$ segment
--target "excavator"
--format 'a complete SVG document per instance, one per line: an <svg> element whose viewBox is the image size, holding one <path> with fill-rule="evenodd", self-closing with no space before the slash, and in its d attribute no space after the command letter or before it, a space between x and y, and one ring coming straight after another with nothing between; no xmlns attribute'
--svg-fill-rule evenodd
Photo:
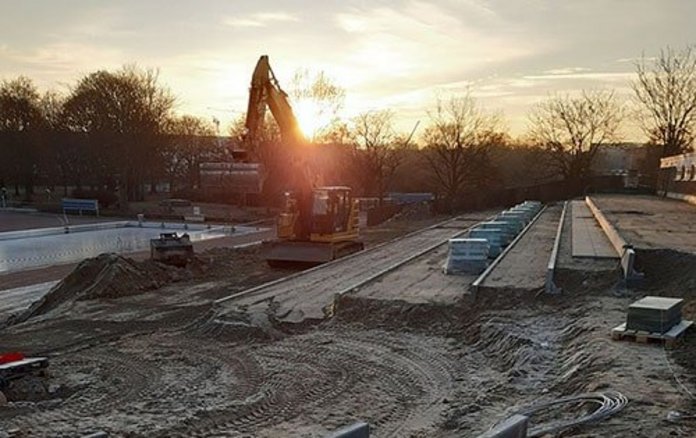
<svg viewBox="0 0 696 438"><path fill-rule="evenodd" d="M302 132L290 104L288 95L281 88L270 65L268 55L260 56L252 76L243 142L249 151L259 141L267 108L280 129L281 142L288 152L287 164L290 176L286 184L283 207L277 219L277 239L263 242L262 252L268 264L273 267L281 267L299 265L318 265L364 249L364 244L359 240L358 203L352 196L351 188L343 186L320 186L321 174L312 165L309 158L309 143Z"/></svg>

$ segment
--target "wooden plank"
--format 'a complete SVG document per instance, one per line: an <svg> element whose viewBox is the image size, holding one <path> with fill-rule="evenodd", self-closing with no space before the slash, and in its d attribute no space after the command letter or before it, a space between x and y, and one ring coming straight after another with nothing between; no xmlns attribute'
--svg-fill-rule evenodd
<svg viewBox="0 0 696 438"><path fill-rule="evenodd" d="M578 257L601 258L609 258L618 259L619 255L614 249L605 234L597 223L592 213L584 201L572 201L571 205L572 215L571 240L572 240L572 257Z"/></svg>

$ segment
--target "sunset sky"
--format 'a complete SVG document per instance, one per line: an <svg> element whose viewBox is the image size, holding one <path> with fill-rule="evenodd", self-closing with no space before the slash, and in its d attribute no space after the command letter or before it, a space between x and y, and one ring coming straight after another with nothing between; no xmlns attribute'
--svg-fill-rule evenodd
<svg viewBox="0 0 696 438"><path fill-rule="evenodd" d="M100 68L112 69L128 63L159 68L163 82L178 96L178 111L221 120L225 124L245 109L249 79L260 54L268 54L281 85L288 84L297 68L324 72L347 91L346 118L364 110L390 108L396 112L399 127L406 130L417 120L425 120L437 93L460 93L469 85L485 107L503 113L513 134L524 133L529 106L552 93L610 86L627 98L636 56L653 56L665 45L681 48L696 41L696 2L687 0L604 0L562 1L558 0L312 1L265 0L245 1L136 1L36 0L19 2L0 0L0 78L6 79L22 74L33 78L41 89L66 90L81 75ZM628 138L638 133L628 128Z"/></svg>

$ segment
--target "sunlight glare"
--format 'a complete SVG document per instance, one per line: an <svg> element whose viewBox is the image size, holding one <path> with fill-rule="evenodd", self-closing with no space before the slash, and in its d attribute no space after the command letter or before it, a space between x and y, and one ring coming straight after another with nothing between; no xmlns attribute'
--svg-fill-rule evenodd
<svg viewBox="0 0 696 438"><path fill-rule="evenodd" d="M313 139L320 131L328 126L332 120L332 115L315 100L307 98L303 98L294 102L293 107L293 111L304 135L309 139Z"/></svg>

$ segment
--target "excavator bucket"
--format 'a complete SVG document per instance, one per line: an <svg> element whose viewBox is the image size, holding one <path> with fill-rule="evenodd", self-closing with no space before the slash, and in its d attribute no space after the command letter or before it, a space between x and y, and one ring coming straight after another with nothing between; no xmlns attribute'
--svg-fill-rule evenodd
<svg viewBox="0 0 696 438"><path fill-rule="evenodd" d="M365 247L362 242L321 243L322 242L298 241L289 241L277 240L275 241L268 241L263 243L262 252L264 257L270 266L312 265L316 265L328 262L348 255L361 250Z"/></svg>

